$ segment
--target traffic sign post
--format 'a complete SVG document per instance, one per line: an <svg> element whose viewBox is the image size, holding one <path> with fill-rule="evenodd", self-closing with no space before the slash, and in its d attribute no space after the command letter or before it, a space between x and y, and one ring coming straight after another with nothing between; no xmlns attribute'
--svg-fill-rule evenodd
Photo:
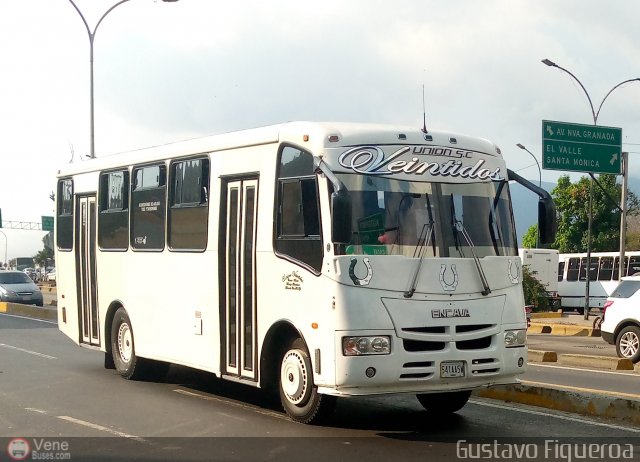
<svg viewBox="0 0 640 462"><path fill-rule="evenodd" d="M40 228L44 231L53 231L54 229L54 217L50 216L41 216L42 219L41 224L42 228Z"/></svg>
<svg viewBox="0 0 640 462"><path fill-rule="evenodd" d="M542 120L543 155L543 169L575 171L579 172L621 174L621 168L622 132L621 128L588 125Z"/></svg>

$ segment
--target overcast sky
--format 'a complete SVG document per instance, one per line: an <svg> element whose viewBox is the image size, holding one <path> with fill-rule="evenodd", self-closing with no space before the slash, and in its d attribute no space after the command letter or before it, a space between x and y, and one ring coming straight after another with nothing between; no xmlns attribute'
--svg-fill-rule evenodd
<svg viewBox="0 0 640 462"><path fill-rule="evenodd" d="M95 43L95 142L97 156L194 137L294 120L377 122L422 126L422 84L425 89L428 127L489 138L500 146L510 168L537 182L539 172L531 156L514 145L521 142L541 160L541 123L542 119L592 124L591 111L583 91L567 74L539 62L545 57L572 71L586 87L596 107L611 88L621 81L640 76L640 3L636 0L599 1L583 0L398 0L252 1L180 0L174 3L150 0L132 0L115 8L98 27ZM3 220L40 221L41 215L53 215L53 203L47 197L54 187L56 169L72 159L81 163L89 152L89 38L81 19L68 0L2 0L0 7L0 167L0 204ZM640 178L640 81L620 86L605 102L598 123L623 128L623 148L631 152L630 174ZM42 232L6 230L9 258L32 255L42 248ZM116 0L75 0L91 28ZM542 181L555 181L560 172L542 171ZM3 239L0 235L0 262L4 257Z"/></svg>

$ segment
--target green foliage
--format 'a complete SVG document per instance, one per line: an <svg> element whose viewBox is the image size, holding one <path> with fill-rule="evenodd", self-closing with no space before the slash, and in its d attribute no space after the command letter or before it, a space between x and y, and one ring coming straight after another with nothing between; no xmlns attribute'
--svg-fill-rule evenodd
<svg viewBox="0 0 640 462"><path fill-rule="evenodd" d="M535 272L531 271L529 267L525 265L522 269L523 271L523 287L525 302L526 305L534 305L533 311L547 311L550 309L549 302L545 288L541 282L535 277Z"/></svg>
<svg viewBox="0 0 640 462"><path fill-rule="evenodd" d="M524 235L522 239L522 244L524 248L537 248L537 232L538 228L537 224L530 226L526 233Z"/></svg>
<svg viewBox="0 0 640 462"><path fill-rule="evenodd" d="M570 178L566 175L559 178L557 186L551 192L555 202L558 214L558 230L555 242L552 247L558 249L561 253L578 252L585 252L587 247L589 190L590 184L590 177L582 177L575 183L571 183ZM602 190L594 182L593 189L592 238L591 251L616 251L619 247L620 210L606 196ZM621 186L617 184L615 175L603 174L599 176L598 181L616 203L619 204L621 195ZM627 203L628 215L637 215L640 209L640 202L634 192L629 192Z"/></svg>
<svg viewBox="0 0 640 462"><path fill-rule="evenodd" d="M33 257L36 264L43 268L45 268L50 263L51 263L54 257L54 253L52 249L45 248L40 251Z"/></svg>

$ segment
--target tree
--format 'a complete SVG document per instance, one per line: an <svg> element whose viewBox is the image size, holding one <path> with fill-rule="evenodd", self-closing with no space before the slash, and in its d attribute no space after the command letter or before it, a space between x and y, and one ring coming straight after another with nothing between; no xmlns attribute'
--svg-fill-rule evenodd
<svg viewBox="0 0 640 462"><path fill-rule="evenodd" d="M548 295L543 284L535 277L535 272L532 272L526 264L522 269L523 271L523 289L525 301L525 305L534 305L533 311L545 311L550 308Z"/></svg>
<svg viewBox="0 0 640 462"><path fill-rule="evenodd" d="M37 264L42 268L46 268L49 264L53 260L54 256L53 250L45 247L44 249L40 251L33 257L36 264Z"/></svg>
<svg viewBox="0 0 640 462"><path fill-rule="evenodd" d="M522 239L522 244L524 248L537 248L537 234L538 228L537 224L536 224L529 227L529 228L524 235Z"/></svg>
<svg viewBox="0 0 640 462"><path fill-rule="evenodd" d="M590 180L586 176L581 178L575 183L571 183L569 176L565 175L559 178L557 186L551 192L553 196L558 214L558 230L555 242L552 247L563 253L586 251L587 245L588 223L589 186ZM591 251L616 251L619 247L619 234L620 212L617 208L598 186L594 184L593 189L592 236ZM603 174L598 177L599 182L608 193L611 198L619 205L621 194L621 186L616 183L616 175ZM633 192L629 192L627 202L628 215L637 215L640 210L640 202L638 198Z"/></svg>

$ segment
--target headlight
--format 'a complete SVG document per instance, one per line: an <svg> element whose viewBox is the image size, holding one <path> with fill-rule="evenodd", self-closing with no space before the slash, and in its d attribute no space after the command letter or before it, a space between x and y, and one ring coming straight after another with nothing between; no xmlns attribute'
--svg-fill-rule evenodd
<svg viewBox="0 0 640 462"><path fill-rule="evenodd" d="M505 347L509 348L514 347L520 347L526 345L526 330L506 330L504 336Z"/></svg>
<svg viewBox="0 0 640 462"><path fill-rule="evenodd" d="M381 355L390 354L390 336L363 336L361 337L343 337L342 342L344 356L369 355Z"/></svg>
<svg viewBox="0 0 640 462"><path fill-rule="evenodd" d="M17 296L17 294L13 291L7 289L0 286L0 294L8 296Z"/></svg>

